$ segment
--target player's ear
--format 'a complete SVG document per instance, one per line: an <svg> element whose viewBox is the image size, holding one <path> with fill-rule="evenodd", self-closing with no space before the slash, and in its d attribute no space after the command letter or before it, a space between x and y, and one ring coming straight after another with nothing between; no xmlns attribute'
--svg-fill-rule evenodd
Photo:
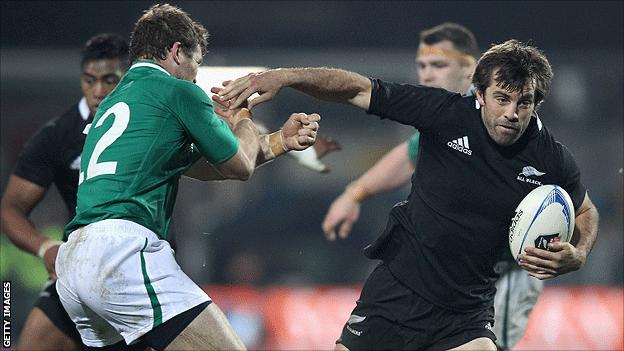
<svg viewBox="0 0 624 351"><path fill-rule="evenodd" d="M170 51L173 59L175 63L179 65L181 63L180 58L181 53L182 55L181 44L180 42L175 42L172 46Z"/></svg>
<svg viewBox="0 0 624 351"><path fill-rule="evenodd" d="M484 106L485 104L483 92L480 91L480 89L476 88L476 96L477 100L481 106Z"/></svg>

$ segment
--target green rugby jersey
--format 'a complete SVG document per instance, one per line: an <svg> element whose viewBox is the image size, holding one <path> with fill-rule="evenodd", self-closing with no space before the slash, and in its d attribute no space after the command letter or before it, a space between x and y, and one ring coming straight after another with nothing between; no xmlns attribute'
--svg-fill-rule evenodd
<svg viewBox="0 0 624 351"><path fill-rule="evenodd" d="M131 66L114 91L103 100L88 132L82 153L76 211L76 215L65 229L67 235L81 226L106 219L123 219L135 222L153 231L161 238L165 239L177 192L178 182L181 174L203 155L211 163L221 163L232 157L238 151L238 142L226 123L215 115L211 101L204 91L193 83L173 77L159 65L148 61L140 61Z"/></svg>

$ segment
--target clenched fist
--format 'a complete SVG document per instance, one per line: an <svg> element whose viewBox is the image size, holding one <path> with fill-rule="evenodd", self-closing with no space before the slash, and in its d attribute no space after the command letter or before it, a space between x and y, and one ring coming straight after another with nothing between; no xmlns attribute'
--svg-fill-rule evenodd
<svg viewBox="0 0 624 351"><path fill-rule="evenodd" d="M319 122L321 118L318 114L293 113L281 128L283 146L285 150L304 150L315 143L319 126Z"/></svg>

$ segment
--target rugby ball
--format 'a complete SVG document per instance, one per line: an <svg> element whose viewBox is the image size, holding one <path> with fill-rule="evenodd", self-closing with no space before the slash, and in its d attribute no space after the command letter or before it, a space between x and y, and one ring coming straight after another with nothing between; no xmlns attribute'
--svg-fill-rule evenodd
<svg viewBox="0 0 624 351"><path fill-rule="evenodd" d="M563 188L555 185L542 185L528 193L517 207L509 229L509 244L512 255L517 261L517 256L522 253L526 247L535 247L547 250L549 242L557 238L564 242L569 242L573 234L575 213L573 204L569 195Z"/></svg>

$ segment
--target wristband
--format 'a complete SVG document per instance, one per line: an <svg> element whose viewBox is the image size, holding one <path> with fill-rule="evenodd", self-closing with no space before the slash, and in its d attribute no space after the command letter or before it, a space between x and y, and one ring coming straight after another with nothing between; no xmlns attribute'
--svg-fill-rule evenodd
<svg viewBox="0 0 624 351"><path fill-rule="evenodd" d="M274 132L269 135L269 142L271 151L275 157L282 155L290 151L290 149L285 145L283 135L282 129Z"/></svg>
<svg viewBox="0 0 624 351"><path fill-rule="evenodd" d="M284 140L283 131L280 127L280 143L282 148L284 152L288 152L290 149L285 145Z"/></svg>
<svg viewBox="0 0 624 351"><path fill-rule="evenodd" d="M61 241L49 240L49 239L45 241L40 245L40 246L37 253L38 256L43 259L44 256L47 251L54 246L58 246L64 243Z"/></svg>
<svg viewBox="0 0 624 351"><path fill-rule="evenodd" d="M276 156L271 147L269 134L264 134L259 137L263 140L259 143L262 152L266 160L272 160L276 158Z"/></svg>
<svg viewBox="0 0 624 351"><path fill-rule="evenodd" d="M360 203L367 198L370 194L369 190L364 186L356 182L351 182L347 187L345 191L345 192L350 198L356 202Z"/></svg>

